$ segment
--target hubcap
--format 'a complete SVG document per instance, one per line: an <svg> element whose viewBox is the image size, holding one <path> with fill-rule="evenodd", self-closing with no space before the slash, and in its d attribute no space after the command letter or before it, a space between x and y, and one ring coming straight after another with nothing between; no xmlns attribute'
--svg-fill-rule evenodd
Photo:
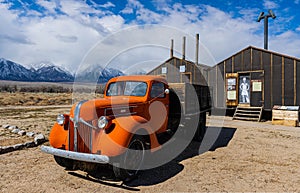
<svg viewBox="0 0 300 193"><path fill-rule="evenodd" d="M135 175L141 167L144 159L145 149L143 142L139 140L135 139L135 140L131 142L126 153L124 161L125 168L123 168L127 170L128 175Z"/></svg>

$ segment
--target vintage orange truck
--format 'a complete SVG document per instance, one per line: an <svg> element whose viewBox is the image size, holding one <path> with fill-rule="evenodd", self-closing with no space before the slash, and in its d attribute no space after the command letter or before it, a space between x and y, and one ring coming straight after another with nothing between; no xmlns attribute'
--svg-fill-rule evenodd
<svg viewBox="0 0 300 193"><path fill-rule="evenodd" d="M168 84L164 78L158 76L142 75L138 76L124 76L113 78L106 84L105 90L103 98L86 101L81 101L73 105L69 114L60 114L50 133L49 138L50 146L42 146L41 151L54 155L56 162L67 169L92 170L99 165L107 164L112 165L116 177L123 180L131 178L137 174L146 158L146 155L153 154L162 148L164 143L167 143L178 130L186 130L183 133L193 132L194 139L201 140L205 132L206 114L211 108L209 90L208 86L193 85L188 83ZM192 119L197 121L196 130L190 132L188 127L183 128ZM193 96L191 90L196 92Z"/></svg>

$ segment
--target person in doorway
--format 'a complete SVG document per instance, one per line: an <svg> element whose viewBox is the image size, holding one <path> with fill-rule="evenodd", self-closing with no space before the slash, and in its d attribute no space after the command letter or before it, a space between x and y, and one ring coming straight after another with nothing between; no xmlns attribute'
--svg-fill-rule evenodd
<svg viewBox="0 0 300 193"><path fill-rule="evenodd" d="M241 91L242 103L247 103L251 102L249 100L249 92L248 92L250 88L248 83L246 81L246 76L245 78L244 76L243 81L240 86Z"/></svg>

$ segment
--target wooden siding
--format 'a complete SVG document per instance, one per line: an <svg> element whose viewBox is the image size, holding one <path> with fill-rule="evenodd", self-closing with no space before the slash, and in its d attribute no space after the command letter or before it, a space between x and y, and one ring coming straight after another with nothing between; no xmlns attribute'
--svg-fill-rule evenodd
<svg viewBox="0 0 300 193"><path fill-rule="evenodd" d="M257 93L251 93L255 101L251 101L251 105L254 106L263 105L265 110L271 110L274 105L296 105L300 106L300 59L284 55L266 50L249 46L249 47L220 62L209 71L209 84L214 90L214 101L216 107L222 107L226 98L225 93L225 86L219 85L223 82L219 80L225 77L226 73L249 73L252 79L261 79L263 87L261 95L260 97ZM225 82L222 83L225 85Z"/></svg>
<svg viewBox="0 0 300 193"><path fill-rule="evenodd" d="M174 57L173 57L168 60L153 70L148 73L150 75L160 75L165 77L169 83L186 83L186 82L194 84L203 85L207 85L207 80L208 76L207 71L210 67L202 65L195 65L193 62L181 59ZM180 66L185 66L185 72L180 72ZM168 73L162 74L162 68L166 68Z"/></svg>

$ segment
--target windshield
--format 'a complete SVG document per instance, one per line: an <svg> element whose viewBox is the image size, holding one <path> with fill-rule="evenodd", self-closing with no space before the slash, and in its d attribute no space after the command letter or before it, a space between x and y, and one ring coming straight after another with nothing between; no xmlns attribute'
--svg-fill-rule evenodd
<svg viewBox="0 0 300 193"><path fill-rule="evenodd" d="M121 95L128 96L145 96L146 94L147 89L147 85L145 82L133 81L120 81L118 82L114 82L109 84L108 89L106 93L107 96L123 96Z"/></svg>

